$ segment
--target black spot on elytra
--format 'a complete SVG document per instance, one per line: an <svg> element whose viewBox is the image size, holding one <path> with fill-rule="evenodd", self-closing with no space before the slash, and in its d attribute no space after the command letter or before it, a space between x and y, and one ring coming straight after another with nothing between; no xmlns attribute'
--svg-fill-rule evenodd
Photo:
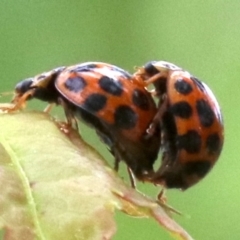
<svg viewBox="0 0 240 240"><path fill-rule="evenodd" d="M110 78L106 76L103 76L99 81L99 85L101 89L102 89L108 93L116 96L120 96L121 95L123 91L122 87L122 83L120 81Z"/></svg>
<svg viewBox="0 0 240 240"><path fill-rule="evenodd" d="M201 137L197 132L193 130L189 130L186 134L180 135L178 135L176 139L177 141L177 146L179 149L183 149L187 151L189 153L198 153L200 151L201 147Z"/></svg>
<svg viewBox="0 0 240 240"><path fill-rule="evenodd" d="M82 77L78 76L72 78L68 78L64 84L66 88L70 91L72 91L76 93L82 90L86 86L86 82L85 81Z"/></svg>
<svg viewBox="0 0 240 240"><path fill-rule="evenodd" d="M218 134L219 133L214 133L212 134L211 134L207 137L206 142L206 147L208 150L209 154L215 154L220 152L221 150L221 140Z"/></svg>
<svg viewBox="0 0 240 240"><path fill-rule="evenodd" d="M170 107L170 112L176 116L187 119L187 118L191 117L192 113L192 108L188 102L184 101L180 101L174 104Z"/></svg>
<svg viewBox="0 0 240 240"><path fill-rule="evenodd" d="M70 71L72 72L88 72L93 70L91 69L94 69L98 66L95 64L89 64L85 65L79 65L75 67L75 68Z"/></svg>
<svg viewBox="0 0 240 240"><path fill-rule="evenodd" d="M83 108L90 112L96 112L104 108L106 104L107 100L107 98L103 95L95 93L96 94L93 94L89 96L88 96L83 105Z"/></svg>
<svg viewBox="0 0 240 240"><path fill-rule="evenodd" d="M183 168L184 173L187 175L196 175L200 177L201 178L205 176L209 171L211 167L211 162L210 162L207 160L199 160L197 161L193 160L195 161L190 161L186 163L185 164Z"/></svg>
<svg viewBox="0 0 240 240"><path fill-rule="evenodd" d="M150 74L148 75L152 76L159 73L159 70L155 68L156 67L152 65L158 61L152 61L150 62L149 62L144 65L144 68L147 74Z"/></svg>
<svg viewBox="0 0 240 240"><path fill-rule="evenodd" d="M114 71L116 71L122 74L124 78L129 79L133 78L132 77L131 74L130 74L124 70L115 66L114 65L111 69Z"/></svg>
<svg viewBox="0 0 240 240"><path fill-rule="evenodd" d="M205 92L205 90L206 92L205 87L201 81L197 78L193 76L190 77L190 78L196 85L199 89L200 91Z"/></svg>
<svg viewBox="0 0 240 240"><path fill-rule="evenodd" d="M211 107L208 103L208 102L203 99L199 99L201 100L197 100L196 105L196 107L198 115L201 125L205 127L209 127L214 123L215 115Z"/></svg>
<svg viewBox="0 0 240 240"><path fill-rule="evenodd" d="M174 86L177 91L178 92L184 95L186 95L192 92L192 90L193 90L191 85L186 81L183 79L177 79L174 85Z"/></svg>
<svg viewBox="0 0 240 240"><path fill-rule="evenodd" d="M143 91L136 89L133 91L132 100L133 104L143 110L148 110L150 108L149 103L149 99L147 95L145 94L148 94L143 92Z"/></svg>
<svg viewBox="0 0 240 240"><path fill-rule="evenodd" d="M138 119L138 115L128 106L124 105L117 107L114 114L115 124L116 127L124 129L129 129L134 128L136 124Z"/></svg>

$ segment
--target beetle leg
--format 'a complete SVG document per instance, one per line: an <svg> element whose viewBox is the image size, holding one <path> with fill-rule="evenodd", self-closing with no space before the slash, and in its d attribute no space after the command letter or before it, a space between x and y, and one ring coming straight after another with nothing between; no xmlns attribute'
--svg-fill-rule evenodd
<svg viewBox="0 0 240 240"><path fill-rule="evenodd" d="M165 77L167 75L165 74L160 72L156 74L144 81L146 85L147 86L151 84L152 83L153 83L157 80L162 77Z"/></svg>
<svg viewBox="0 0 240 240"><path fill-rule="evenodd" d="M114 154L115 158L114 165L114 169L117 173L119 169L119 165L120 161L119 157Z"/></svg>
<svg viewBox="0 0 240 240"><path fill-rule="evenodd" d="M138 81L141 80L144 82L145 86L147 86L156 81L160 78L165 77L166 79L167 75L166 72L159 72L150 77L148 77L146 72L145 72L144 68L139 68L137 72L134 75L134 76Z"/></svg>
<svg viewBox="0 0 240 240"><path fill-rule="evenodd" d="M0 109L4 111L9 112L9 113L12 112L19 110L25 107L27 99L33 95L35 91L35 89L32 89L28 91L21 96L20 97L17 93L14 97L12 101L11 100L12 105L7 106L3 106L1 107L0 105Z"/></svg>
<svg viewBox="0 0 240 240"><path fill-rule="evenodd" d="M50 112L55 104L53 103L49 104L48 104L44 110L45 113L50 113Z"/></svg>
<svg viewBox="0 0 240 240"><path fill-rule="evenodd" d="M157 196L157 200L160 202L165 203L167 202L167 198L165 194L165 190L163 187Z"/></svg>
<svg viewBox="0 0 240 240"><path fill-rule="evenodd" d="M155 132L159 125L160 124L162 123L162 119L163 115L166 111L168 105L168 101L166 97L165 97L161 103L160 101L159 108L151 123L149 127L146 131L147 132L147 136L146 137L148 138L154 135Z"/></svg>
<svg viewBox="0 0 240 240"><path fill-rule="evenodd" d="M117 172L119 168L119 164L121 160L121 158L118 152L114 149L117 149L113 146L111 150L112 153L115 158L114 169ZM129 175L130 183L132 188L136 188L136 183L134 175L131 169L132 168L127 167L128 175Z"/></svg>
<svg viewBox="0 0 240 240"><path fill-rule="evenodd" d="M131 187L135 189L136 188L136 184L135 177L130 167L127 167L128 172L130 180L131 186Z"/></svg>
<svg viewBox="0 0 240 240"><path fill-rule="evenodd" d="M154 89L153 90L149 90L149 93L154 97L159 97L159 93Z"/></svg>
<svg viewBox="0 0 240 240"><path fill-rule="evenodd" d="M78 124L76 119L73 113L73 112L62 98L59 97L58 100L58 104L62 106L64 110L66 118L67 118L67 122L69 126L78 131L79 131Z"/></svg>

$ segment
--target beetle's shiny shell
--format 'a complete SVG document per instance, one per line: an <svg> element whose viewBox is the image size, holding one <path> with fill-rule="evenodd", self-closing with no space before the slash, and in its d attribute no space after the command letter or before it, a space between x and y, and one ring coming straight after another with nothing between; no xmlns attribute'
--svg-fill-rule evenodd
<svg viewBox="0 0 240 240"><path fill-rule="evenodd" d="M167 106L159 122L162 132L162 162L160 167L152 179L153 182L162 184L169 188L177 188L186 189L196 183L205 176L214 165L218 159L222 149L223 143L223 123L221 111L217 101L214 95L207 85L180 68L170 63L164 62L150 62L142 69L142 79L147 80L160 72L160 78L155 80L153 84L160 102L159 105L159 111L162 111L163 102L167 100Z"/></svg>

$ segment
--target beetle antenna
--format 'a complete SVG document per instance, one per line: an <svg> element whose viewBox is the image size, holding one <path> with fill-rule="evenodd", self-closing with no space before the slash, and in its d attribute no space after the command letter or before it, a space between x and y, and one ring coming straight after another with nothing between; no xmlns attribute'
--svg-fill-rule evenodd
<svg viewBox="0 0 240 240"><path fill-rule="evenodd" d="M4 96L13 95L15 93L12 91L10 92L6 92L0 93L0 97Z"/></svg>

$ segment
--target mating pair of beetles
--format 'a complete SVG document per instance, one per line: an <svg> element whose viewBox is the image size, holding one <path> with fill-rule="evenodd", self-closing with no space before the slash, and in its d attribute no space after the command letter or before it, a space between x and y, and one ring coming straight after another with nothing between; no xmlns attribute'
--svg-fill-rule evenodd
<svg viewBox="0 0 240 240"><path fill-rule="evenodd" d="M223 144L223 125L221 112L217 100L208 86L181 68L171 63L163 61L152 61L139 68L132 74L116 66L100 62L89 62L67 67L60 67L19 82L15 88L15 95L12 101L13 107L1 108L9 112L15 111L24 107L26 101L35 98L62 106L65 112L68 123L71 127L76 123L75 119L79 119L95 129L101 140L106 143L115 159L115 167L116 171L121 160L127 164L133 186L135 177L139 180L161 185L167 188L178 188L184 190L195 184L209 172L219 157ZM162 156L161 162L156 170L153 166L160 152ZM153 90L147 90L152 84Z"/></svg>

